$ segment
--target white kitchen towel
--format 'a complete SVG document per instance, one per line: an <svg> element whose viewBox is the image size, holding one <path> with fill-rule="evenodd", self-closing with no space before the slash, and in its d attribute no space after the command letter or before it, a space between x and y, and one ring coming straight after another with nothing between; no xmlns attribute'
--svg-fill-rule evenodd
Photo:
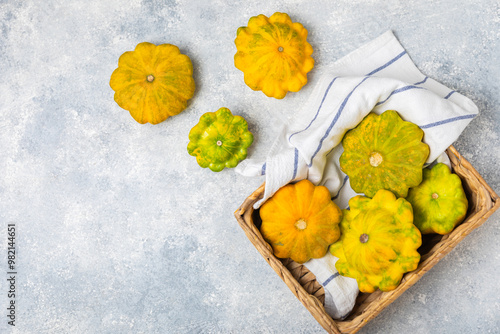
<svg viewBox="0 0 500 334"><path fill-rule="evenodd" d="M344 319L351 311L355 303L356 298L359 292L356 279L340 276L335 267L335 262L339 259L328 252L325 256L319 259L312 259L306 262L306 267L316 276L316 280L324 287L325 295L325 310L333 319Z"/></svg>
<svg viewBox="0 0 500 334"><path fill-rule="evenodd" d="M353 128L371 111L379 114L387 110L396 110L403 119L414 123L424 130L423 141L430 146L430 154L426 163L430 164L444 153L446 148L456 140L469 122L478 114L478 109L471 100L424 75L419 71L392 32L389 31L334 63L326 74L322 75L308 100L283 127L272 146L265 161L246 159L237 166L236 171L245 176L266 176L264 197L253 206L257 208L280 188L292 181L306 178L318 185L325 185L330 191L333 199L340 208L347 208L349 199L356 195L349 186L349 179L339 168L339 158L343 150L340 140L348 130ZM338 295L339 285L336 277L325 286L332 296ZM350 298L343 300L325 300L326 304L334 303L336 309L345 309L339 305L354 304ZM317 269L312 268L312 273L317 274ZM332 270L332 276L337 272Z"/></svg>

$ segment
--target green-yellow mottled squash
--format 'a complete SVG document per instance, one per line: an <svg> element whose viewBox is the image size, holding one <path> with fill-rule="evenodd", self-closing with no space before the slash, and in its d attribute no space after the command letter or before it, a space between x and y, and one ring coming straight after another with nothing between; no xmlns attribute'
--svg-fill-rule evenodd
<svg viewBox="0 0 500 334"><path fill-rule="evenodd" d="M238 28L235 41L237 52L234 57L235 67L244 72L245 83L253 90L261 90L265 95L279 99L284 98L288 91L297 92L307 83L307 74L314 66L314 61L311 55L313 51L311 46L306 40L308 31L299 23L293 22L287 14L276 12L269 18L262 14L250 18L248 26Z"/></svg>
<svg viewBox="0 0 500 334"><path fill-rule="evenodd" d="M218 172L226 168L231 168L236 167L240 160L245 159L247 155L247 150L253 141L253 135L248 129L248 125L245 119L240 116L233 116L230 110L226 108L221 108L215 112L210 112L203 114L200 118L199 123L190 130L189 137L189 142L187 148L189 154L196 157L198 164L204 168L209 167L213 172Z"/></svg>
<svg viewBox="0 0 500 334"><path fill-rule="evenodd" d="M421 184L409 190L407 200L412 204L414 212L414 223L420 230L423 234L436 233L444 235L449 233L464 219L467 212L468 202L460 179L456 174L452 174L448 166L439 162L431 169L427 168L423 170L423 180Z"/></svg>
<svg viewBox="0 0 500 334"><path fill-rule="evenodd" d="M342 215L341 211L336 204L332 202L330 193L325 186L316 186L306 179L294 184L290 184L281 188L261 206L260 213L262 224L260 230L265 240L272 246L275 256L282 258L290 258L296 262L303 263L312 258L322 258L328 250L328 246L337 240L340 234L339 225Z"/></svg>
<svg viewBox="0 0 500 334"><path fill-rule="evenodd" d="M191 60L187 55L181 54L177 46L169 44L156 45L146 42L137 45L134 51L128 51L121 55L118 62L118 68L113 71L110 81L110 86L115 92L114 98L117 104L124 109L129 111L132 117L141 124L148 123L157 124L183 111L187 105L187 101L193 97L195 89L195 83L192 75L193 71Z"/></svg>
<svg viewBox="0 0 500 334"><path fill-rule="evenodd" d="M357 127L347 132L342 141L344 151L340 158L340 166L343 172L349 176L352 189L358 193L362 193L372 198L379 189L390 190L399 197L407 197L408 188L417 186L422 180L422 168L429 154L429 146L421 141L424 133L417 125L402 120L396 111L388 110L380 115L371 112L359 123Z"/></svg>
<svg viewBox="0 0 500 334"><path fill-rule="evenodd" d="M411 204L403 198L397 199L392 192L380 189L372 199L362 196L353 197L349 202L350 210L343 210L344 215L340 225L341 231L341 238L337 242L330 246L330 252L339 259L335 265L340 275L356 279L361 292L372 293L378 288L382 291L389 291L395 289L401 281L403 274L416 269L420 259L420 254L416 251L421 244L421 233L413 223L413 216Z"/></svg>

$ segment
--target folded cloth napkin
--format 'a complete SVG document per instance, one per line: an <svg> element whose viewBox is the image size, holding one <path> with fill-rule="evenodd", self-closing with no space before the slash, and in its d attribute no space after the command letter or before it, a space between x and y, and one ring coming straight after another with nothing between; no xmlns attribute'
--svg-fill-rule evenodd
<svg viewBox="0 0 500 334"><path fill-rule="evenodd" d="M247 159L238 165L236 171L245 176L266 176L264 197L253 206L257 208L280 188L292 181L306 178L318 185L325 185L330 191L334 202L342 208L347 208L349 199L356 195L349 185L349 178L340 170L339 158L343 151L341 140L345 133L354 127L371 111L380 114L386 110L396 110L404 120L417 124L424 132L423 141L430 146L429 164L442 156L447 147L455 141L466 126L478 113L478 109L471 100L424 75L419 71L392 32L389 31L334 63L319 80L308 100L283 127L278 137L273 144L265 162ZM333 318L344 318L352 308L358 291L350 279L339 276L334 267L330 265L332 259L314 259L305 264L324 286L326 294L325 306ZM325 278L324 269L333 279Z"/></svg>

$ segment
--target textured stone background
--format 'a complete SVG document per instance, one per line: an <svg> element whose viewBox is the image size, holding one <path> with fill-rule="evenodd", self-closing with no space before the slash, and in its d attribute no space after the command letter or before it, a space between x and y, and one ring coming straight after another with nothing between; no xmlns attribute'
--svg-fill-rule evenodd
<svg viewBox="0 0 500 334"><path fill-rule="evenodd" d="M18 320L14 333L321 333L324 331L252 246L233 217L233 212L264 179L247 179L228 169L218 173L199 168L194 158L187 154L188 133L203 113L225 106L247 119L256 138L248 157L264 158L278 128L309 95L315 82L330 63L391 28L422 72L473 99L481 112L455 144L458 149L478 170L497 193L500 189L498 165L500 154L499 123L500 88L500 6L498 0L394 1L227 1L68 1L58 0L28 1L4 0L0 4L0 250L5 255L7 222L16 222L18 229ZM498 333L500 326L500 279L500 214L496 214L468 237L425 276L360 332L365 333ZM175 44L194 61L197 91L186 111L156 126L138 124L114 102L109 79L120 55L142 41ZM284 10L308 29L316 63L303 90L278 101L252 91L244 84L242 73L233 66L235 30L259 13L270 15ZM0 260L0 332L7 332L6 315L6 260L3 254Z"/></svg>

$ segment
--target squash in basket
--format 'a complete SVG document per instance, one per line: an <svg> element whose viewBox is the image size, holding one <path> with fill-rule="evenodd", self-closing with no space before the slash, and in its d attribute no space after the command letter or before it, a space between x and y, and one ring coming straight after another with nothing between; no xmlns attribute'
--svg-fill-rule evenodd
<svg viewBox="0 0 500 334"><path fill-rule="evenodd" d="M290 258L296 262L303 263L312 258L319 258L325 256L329 245L336 241L340 236L339 224L341 220L342 213L338 206L332 201L329 190L323 186L316 186L306 179L297 183L284 186L262 205L260 212L262 223L260 230L265 240L272 246L274 254L280 258Z"/></svg>
<svg viewBox="0 0 500 334"><path fill-rule="evenodd" d="M120 56L117 69L111 74L110 85L115 92L114 98L117 104L124 109L129 111L132 117L141 124L148 123L156 124L165 120L169 117L178 114L186 108L188 100L193 97L195 86L192 63L188 56L181 54L177 46L169 44L162 44L157 46L148 42L144 42L137 45L134 51L128 51Z"/></svg>
<svg viewBox="0 0 500 334"><path fill-rule="evenodd" d="M371 198L380 189L390 190L399 197L407 197L408 188L417 186L422 180L422 168L429 154L429 146L421 141L424 133L417 125L402 120L396 111L388 110L380 115L371 112L359 123L357 127L347 132L342 141L344 151L340 158L340 168L350 177L350 185L355 192L362 193Z"/></svg>
<svg viewBox="0 0 500 334"><path fill-rule="evenodd" d="M198 164L204 168L209 167L213 172L218 172L226 168L232 168L236 166L240 160L245 159L247 155L247 148L253 143L253 135L248 129L248 125L245 119L240 116L233 116L230 110L226 108L221 108L215 112L207 112L200 117L199 123L190 130L189 137L189 142L187 148L189 154L196 157Z"/></svg>
<svg viewBox="0 0 500 334"><path fill-rule="evenodd" d="M314 60L311 56L313 50L311 46L306 40L308 31L299 23L292 21L287 14L276 12L269 18L262 14L250 18L248 26L238 28L235 41L237 52L234 57L235 67L244 72L245 83L253 90L261 90L269 97L280 99L284 98L288 91L297 92L307 83L307 74L314 66Z"/></svg>
<svg viewBox="0 0 500 334"><path fill-rule="evenodd" d="M335 265L340 274L357 280L360 291L369 293L373 292L378 288L382 291L389 291L395 289L401 281L403 274L416 269L420 259L420 254L416 251L421 244L421 233L413 223L413 216L411 204L403 198L397 199L391 191L380 189L372 199L362 196L353 197L349 202L350 210L343 210L344 216L340 225L341 231L341 238L337 242L330 246L330 252L339 259Z"/></svg>
<svg viewBox="0 0 500 334"><path fill-rule="evenodd" d="M444 235L451 232L455 227L459 223L463 220L467 212L468 202L460 179L457 174L452 174L448 166L439 162L431 169L427 168L423 170L423 180L421 184L416 187L410 189L408 194L407 199L412 205L414 212L414 223L423 234L436 233Z"/></svg>

